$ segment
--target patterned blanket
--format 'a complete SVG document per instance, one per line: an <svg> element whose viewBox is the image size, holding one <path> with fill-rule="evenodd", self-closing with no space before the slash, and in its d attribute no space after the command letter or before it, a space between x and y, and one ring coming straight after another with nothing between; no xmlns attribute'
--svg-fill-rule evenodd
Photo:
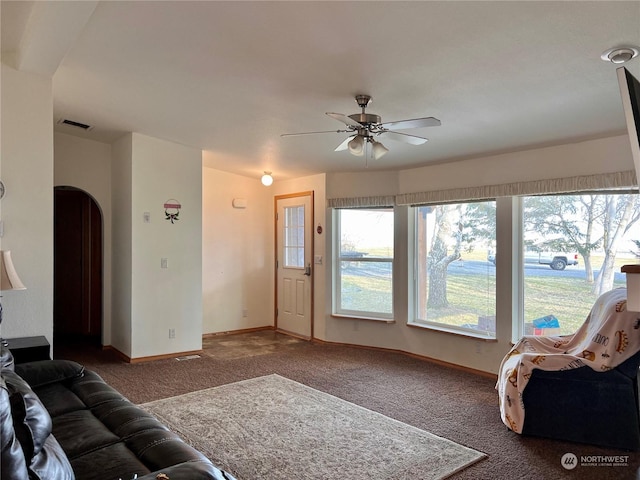
<svg viewBox="0 0 640 480"><path fill-rule="evenodd" d="M511 350L502 361L496 387L498 391L502 421L514 432L521 433L524 424L525 410L522 400L522 394L529 380L533 369L552 370L566 370L587 366L597 371L602 372L614 368L632 356L640 350L640 313L626 311L626 289L618 288L603 294L596 300L585 322L573 335L563 336L524 336Z"/></svg>

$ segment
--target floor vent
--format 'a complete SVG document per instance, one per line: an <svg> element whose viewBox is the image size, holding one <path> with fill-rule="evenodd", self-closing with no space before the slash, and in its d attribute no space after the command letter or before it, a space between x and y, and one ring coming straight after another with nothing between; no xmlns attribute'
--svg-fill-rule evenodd
<svg viewBox="0 0 640 480"><path fill-rule="evenodd" d="M176 357L176 360L180 361L189 360L200 358L201 358L200 355L196 354L192 354L194 355L189 355L178 357Z"/></svg>

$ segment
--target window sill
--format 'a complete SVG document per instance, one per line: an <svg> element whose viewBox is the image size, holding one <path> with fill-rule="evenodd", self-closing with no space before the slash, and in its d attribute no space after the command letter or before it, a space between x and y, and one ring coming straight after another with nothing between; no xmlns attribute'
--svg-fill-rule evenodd
<svg viewBox="0 0 640 480"><path fill-rule="evenodd" d="M354 315L338 314L333 313L330 317L337 318L369 321L390 324L396 323L394 319L385 319L372 317L358 316Z"/></svg>
<svg viewBox="0 0 640 480"><path fill-rule="evenodd" d="M473 339L482 340L490 342L497 342L497 338L494 336L488 336L487 334L479 333L475 333L471 331L463 331L458 329L452 328L448 328L445 326L436 325L419 323L413 322L408 322L407 326L415 328L423 329L432 330L454 335L473 338Z"/></svg>

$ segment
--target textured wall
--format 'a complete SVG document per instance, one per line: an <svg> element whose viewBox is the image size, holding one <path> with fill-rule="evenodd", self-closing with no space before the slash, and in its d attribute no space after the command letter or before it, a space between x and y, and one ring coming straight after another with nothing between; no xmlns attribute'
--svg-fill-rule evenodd
<svg viewBox="0 0 640 480"><path fill-rule="evenodd" d="M45 335L51 344L53 340L53 173L52 83L50 78L17 71L2 63L1 77L1 155L0 176L6 187L6 194L1 203L1 218L4 223L4 236L0 239L2 250L11 250L14 264L21 279L27 288L27 291L11 291L3 293L4 320L2 326L2 335L8 337Z"/></svg>

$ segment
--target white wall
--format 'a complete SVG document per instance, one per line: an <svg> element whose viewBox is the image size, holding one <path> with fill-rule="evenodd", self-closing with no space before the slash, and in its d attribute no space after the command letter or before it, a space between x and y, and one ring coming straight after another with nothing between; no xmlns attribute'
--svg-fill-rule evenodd
<svg viewBox="0 0 640 480"><path fill-rule="evenodd" d="M229 173L203 166L203 203L202 226L203 236L202 255L203 275L202 279L203 293L203 333L215 333L273 325L274 300L273 295L274 288L273 205L273 187L264 187L259 180ZM247 200L247 207L243 209L234 208L231 203L235 197Z"/></svg>
<svg viewBox="0 0 640 480"><path fill-rule="evenodd" d="M355 177L351 174L327 174L327 198L404 193L533 180L565 177L632 170L634 168L627 136L620 136L578 143L425 167L397 172L397 191L381 190L381 174L364 172ZM335 318L331 316L330 282L327 277L327 289L324 299L326 340L343 343L365 345L400 350L496 374L501 360L511 345L512 267L505 263L498 270L497 297L497 341L490 342L463 336L407 326L407 306L396 304L398 317L393 324L353 319ZM407 237L408 207L397 208L397 229L402 236L396 235L396 263L394 271L394 289L398 294L395 300L405 300L410 284L408 266ZM499 199L499 216L498 239L508 250L513 220L511 200ZM331 238L330 210L327 214L327 238ZM327 258L330 257L330 243L327 239ZM393 177L390 173L388 186L393 185ZM327 265L328 275L331 265Z"/></svg>
<svg viewBox="0 0 640 480"><path fill-rule="evenodd" d="M200 150L134 133L132 137L132 162L131 231L132 235L131 290L131 358L137 358L172 353L200 350L202 346L202 159ZM164 203L175 200L181 204L178 220L172 223L166 219ZM143 217L145 212L150 212L150 222L145 224ZM161 268L161 258L167 258L167 268ZM175 330L175 338L169 338L169 329Z"/></svg>
<svg viewBox="0 0 640 480"><path fill-rule="evenodd" d="M1 203L1 218L4 223L4 236L0 239L2 250L11 250L15 267L27 290L3 292L4 320L2 324L2 335L7 338L21 336L44 335L53 344L53 133L52 120L53 116L52 83L50 78L18 71L2 63L1 78L1 156L0 175L6 187L6 194Z"/></svg>
<svg viewBox="0 0 640 480"><path fill-rule="evenodd" d="M516 182L567 177L634 170L629 139L624 135L575 143L473 159L427 167L399 171L399 193L406 193L484 185L493 185Z"/></svg>
<svg viewBox="0 0 640 480"><path fill-rule="evenodd" d="M132 313L131 309L132 301L132 154L133 134L127 134L115 142L112 146L111 181L112 189L112 204L111 208L113 221L112 226L112 289L111 346L129 357L132 357Z"/></svg>
<svg viewBox="0 0 640 480"><path fill-rule="evenodd" d="M102 345L111 345L111 240L112 236L111 227L112 220L111 207L111 145L93 141L57 132L59 133L54 133L54 186L70 186L78 188L89 194L97 203L102 214L103 230L103 314Z"/></svg>
<svg viewBox="0 0 640 480"><path fill-rule="evenodd" d="M398 194L399 190L398 178L399 172L395 171L387 171L377 172L364 170L361 172L355 172L336 174L327 174L327 198L346 197L364 197L372 195L382 196Z"/></svg>

